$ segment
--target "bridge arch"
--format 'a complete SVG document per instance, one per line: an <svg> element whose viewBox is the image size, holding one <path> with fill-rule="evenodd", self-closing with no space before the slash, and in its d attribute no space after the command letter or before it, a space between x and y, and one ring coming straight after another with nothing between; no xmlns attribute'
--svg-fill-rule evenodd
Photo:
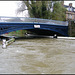
<svg viewBox="0 0 75 75"><path fill-rule="evenodd" d="M20 25L20 26L11 26L9 27L9 26L3 26L0 31L1 33L0 34L10 33L9 32L17 31L17 30L28 30L35 33L40 35L41 32L41 35L44 35L45 34L45 35L54 35L54 34L57 34L57 35L67 36L67 27L63 27L63 26L51 26L51 25L49 25L47 26L47 25L40 25L40 28L34 28L34 24L31 24L31 25L24 25L24 26L22 25L22 26ZM42 31L41 31L42 30ZM36 32L37 31L37 32ZM45 33L46 33L46 34Z"/></svg>
<svg viewBox="0 0 75 75"><path fill-rule="evenodd" d="M44 35L46 31L46 35L51 35L52 33L52 35L57 33L57 35L66 36L68 36L68 25L66 25L66 22L60 22L59 20L59 22L51 20L44 19L40 19L34 18L35 19L27 18L23 18L24 21L25 19L25 22L12 22L14 21L10 22L0 22L0 35L3 34L15 31L20 30L28 30L37 34L40 34L40 32L43 36ZM34 25L39 25L39 28L35 28ZM22 19L18 18L21 20L22 20ZM8 18L7 20L9 20ZM14 19L14 18L13 17L13 19ZM16 18L15 17L15 19L16 19ZM10 18L10 20L11 20L11 19ZM36 21L37 21L37 22L36 23ZM43 31L43 34L42 33Z"/></svg>

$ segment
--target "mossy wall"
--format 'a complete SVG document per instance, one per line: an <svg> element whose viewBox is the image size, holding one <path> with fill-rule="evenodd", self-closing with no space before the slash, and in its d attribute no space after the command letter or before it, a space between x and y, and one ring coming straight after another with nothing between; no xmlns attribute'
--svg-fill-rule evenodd
<svg viewBox="0 0 75 75"><path fill-rule="evenodd" d="M69 36L74 37L75 37L75 22L74 21L70 21L69 24L68 30Z"/></svg>

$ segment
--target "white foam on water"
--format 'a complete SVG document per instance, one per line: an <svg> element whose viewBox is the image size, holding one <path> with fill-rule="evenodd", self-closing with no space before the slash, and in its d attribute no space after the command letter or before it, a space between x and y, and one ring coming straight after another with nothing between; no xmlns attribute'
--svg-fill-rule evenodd
<svg viewBox="0 0 75 75"><path fill-rule="evenodd" d="M59 37L59 36L56 38L61 39L68 39L75 40L75 37Z"/></svg>

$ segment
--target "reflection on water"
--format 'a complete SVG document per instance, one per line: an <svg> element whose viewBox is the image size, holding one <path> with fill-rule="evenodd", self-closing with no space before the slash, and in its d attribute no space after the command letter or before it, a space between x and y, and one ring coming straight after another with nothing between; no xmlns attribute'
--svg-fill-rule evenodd
<svg viewBox="0 0 75 75"><path fill-rule="evenodd" d="M21 40L23 39L15 40L17 41L11 44L13 45L9 45L7 49L2 49L2 47L1 46L3 45L0 45L0 71L1 75L3 73L7 74L5 73L10 74L8 73L15 74L13 73L18 74L26 74L24 73L29 74L65 74L67 73L72 74L74 73L75 75L75 59L74 61L75 55L75 40L59 39L42 38L37 39L25 39ZM1 41L0 43L1 44Z"/></svg>

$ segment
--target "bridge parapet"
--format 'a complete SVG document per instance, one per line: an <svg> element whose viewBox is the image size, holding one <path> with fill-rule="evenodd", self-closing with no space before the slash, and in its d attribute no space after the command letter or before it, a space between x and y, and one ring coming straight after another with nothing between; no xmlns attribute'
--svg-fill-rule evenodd
<svg viewBox="0 0 75 75"><path fill-rule="evenodd" d="M34 18L21 17L10 17L0 16L0 22L21 22L19 23L23 22L22 23L26 22L31 23L33 22L34 24L34 22L39 23L54 24L55 26L55 24L60 25L68 26L68 22L66 21L60 21L47 19Z"/></svg>

